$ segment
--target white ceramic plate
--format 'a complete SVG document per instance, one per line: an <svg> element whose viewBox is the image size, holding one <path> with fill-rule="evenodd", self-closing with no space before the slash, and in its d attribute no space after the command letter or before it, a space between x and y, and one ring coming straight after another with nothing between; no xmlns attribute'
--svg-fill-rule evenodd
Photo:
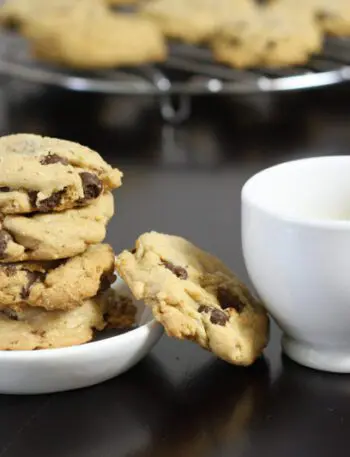
<svg viewBox="0 0 350 457"><path fill-rule="evenodd" d="M134 302L138 309L137 318L138 328L119 335L110 332L101 333L98 340L79 346L64 348L33 351L0 351L0 394L44 394L81 388L91 386L114 377L124 372L140 361L152 348L160 338L163 332L162 326L154 321L151 311L141 302ZM123 281L118 279L113 287L124 294L131 294Z"/></svg>

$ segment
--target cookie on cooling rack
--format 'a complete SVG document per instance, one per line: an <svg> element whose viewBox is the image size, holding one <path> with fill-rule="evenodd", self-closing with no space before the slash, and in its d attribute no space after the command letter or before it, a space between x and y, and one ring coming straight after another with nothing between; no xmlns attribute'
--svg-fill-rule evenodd
<svg viewBox="0 0 350 457"><path fill-rule="evenodd" d="M262 8L256 8L253 14L246 15L237 20L232 20L225 23L212 39L211 46L215 59L219 62L238 68L243 68L260 66L275 67L282 67L303 64L308 61L311 55L321 51L323 42L322 33L311 14L305 14L293 13L290 9L279 4Z"/></svg>
<svg viewBox="0 0 350 457"><path fill-rule="evenodd" d="M320 25L324 32L336 36L350 36L350 2L347 0L335 0L331 1L325 0L307 0L305 7L311 6L317 18Z"/></svg>
<svg viewBox="0 0 350 457"><path fill-rule="evenodd" d="M95 10L99 9L101 10L105 9L105 6L101 0L5 0L0 8L0 25L7 27L14 27L20 30L22 26L28 24L33 19L43 18L47 16L54 16L58 19L72 13L72 11L88 7Z"/></svg>
<svg viewBox="0 0 350 457"><path fill-rule="evenodd" d="M64 17L58 18L54 16L31 20L29 24L23 27L23 34L30 42L34 56L42 60L80 69L96 69L138 65L146 63L164 61L167 56L167 47L161 31L149 20L135 16L118 14L111 12L107 9L102 11L96 11L92 8L86 7Z"/></svg>
<svg viewBox="0 0 350 457"><path fill-rule="evenodd" d="M301 6L294 0L278 0L279 4L287 8L293 14L298 12L304 15L309 14L313 15L323 32L327 33L334 36L350 36L350 2L347 0L335 0L331 1L327 0L303 0Z"/></svg>
<svg viewBox="0 0 350 457"><path fill-rule="evenodd" d="M206 41L220 26L228 17L240 16L244 12L248 13L253 8L253 4L248 0L219 0L150 0L140 7L139 13L155 21L167 37L180 40L189 43L196 44Z"/></svg>

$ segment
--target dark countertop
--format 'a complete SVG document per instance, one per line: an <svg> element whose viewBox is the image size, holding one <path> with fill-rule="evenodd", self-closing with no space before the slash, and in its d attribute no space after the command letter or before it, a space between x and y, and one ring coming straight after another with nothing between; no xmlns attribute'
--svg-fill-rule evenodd
<svg viewBox="0 0 350 457"><path fill-rule="evenodd" d="M329 375L301 367L281 356L279 331L273 324L271 340L264 357L249 369L237 368L220 361L191 343L172 340L164 336L149 356L128 372L109 382L83 390L44 396L0 396L0 457L231 457L348 457L348 430L350 422L350 377L345 375ZM350 87L281 96L209 99L195 100L191 121L177 128L162 124L154 101L141 98L110 98L41 89L16 83L5 87L0 105L0 133L26 131L77 140L99 150L107 160L123 169L125 175L124 186L117 192L116 214L109 228L108 240L117 251L129 246L140 233L151 229L182 235L220 257L245 280L247 280L240 247L240 190L245 180L260 169L278 162L304 156L348 153L350 136Z"/></svg>

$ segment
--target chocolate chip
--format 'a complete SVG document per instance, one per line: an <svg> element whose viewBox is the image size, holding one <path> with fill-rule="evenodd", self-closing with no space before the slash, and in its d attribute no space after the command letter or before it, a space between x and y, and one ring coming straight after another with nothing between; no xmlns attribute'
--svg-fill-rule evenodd
<svg viewBox="0 0 350 457"><path fill-rule="evenodd" d="M229 44L234 47L238 47L238 46L242 45L242 41L237 37L233 37L229 39Z"/></svg>
<svg viewBox="0 0 350 457"><path fill-rule="evenodd" d="M6 258L6 251L8 243L12 240L12 238L9 233L3 230L0 230L0 258L2 259Z"/></svg>
<svg viewBox="0 0 350 457"><path fill-rule="evenodd" d="M229 319L227 315L222 311L215 308L211 306L205 305L200 305L198 309L199 312L208 314L209 312L210 314L210 320L213 324L218 325L225 326L225 325Z"/></svg>
<svg viewBox="0 0 350 457"><path fill-rule="evenodd" d="M13 310L9 308L6 308L2 310L2 313L8 317L9 319L17 321L18 320L18 316L17 313Z"/></svg>
<svg viewBox="0 0 350 457"><path fill-rule="evenodd" d="M179 278L183 280L185 280L188 278L188 274L185 268L181 267L182 266L177 266L170 262L165 260L162 260L162 264L169 270L173 273Z"/></svg>
<svg viewBox="0 0 350 457"><path fill-rule="evenodd" d="M214 324L217 325L225 326L229 319L227 315L224 312L217 309L213 309L213 310L211 313L210 321Z"/></svg>
<svg viewBox="0 0 350 457"><path fill-rule="evenodd" d="M36 191L28 191L28 196L32 207L35 209L39 210L41 212L47 212L51 211L59 206L61 202L62 198L62 197L66 191L65 187L64 189L63 188L62 190L55 192L49 197L38 202L37 201L38 192Z"/></svg>
<svg viewBox="0 0 350 457"><path fill-rule="evenodd" d="M277 45L278 44L274 41L272 40L268 40L270 41L267 41L266 45L266 49L270 50L274 49Z"/></svg>
<svg viewBox="0 0 350 457"><path fill-rule="evenodd" d="M36 191L28 191L28 195L30 203L33 208L36 208L36 204L38 192Z"/></svg>
<svg viewBox="0 0 350 457"><path fill-rule="evenodd" d="M203 313L201 312L208 313L209 313L213 308L209 306L205 305L200 305L198 309L198 312Z"/></svg>
<svg viewBox="0 0 350 457"><path fill-rule="evenodd" d="M103 189L103 187L102 183L96 175L91 173L85 172L81 173L80 174L80 175L82 182L84 192L84 196L85 200L87 200L96 199L101 193Z"/></svg>
<svg viewBox="0 0 350 457"><path fill-rule="evenodd" d="M9 277L14 276L16 273L16 269L15 265L10 264L6 264L3 268L3 270L6 276Z"/></svg>
<svg viewBox="0 0 350 457"><path fill-rule="evenodd" d="M67 159L58 155L59 154L52 154L50 153L42 158L39 162L43 165L47 165L51 164L60 163L64 165L68 165L69 163Z"/></svg>
<svg viewBox="0 0 350 457"><path fill-rule="evenodd" d="M330 12L320 11L316 13L316 19L320 21L324 21L328 19L335 18L336 18L336 14Z"/></svg>
<svg viewBox="0 0 350 457"><path fill-rule="evenodd" d="M110 288L111 284L116 280L116 275L112 272L107 272L102 275L100 279L100 285L98 290L98 294L99 293L103 292Z"/></svg>
<svg viewBox="0 0 350 457"><path fill-rule="evenodd" d="M39 280L43 280L45 278L45 274L41 272L32 271L26 270L28 281L26 285L22 287L21 294L20 294L22 299L26 299L28 298L30 293L30 289L33 284Z"/></svg>
<svg viewBox="0 0 350 457"><path fill-rule="evenodd" d="M137 250L136 249L136 248L132 249L130 252L133 254L135 254Z"/></svg>
<svg viewBox="0 0 350 457"><path fill-rule="evenodd" d="M62 198L62 197L65 192L65 190L61 190L52 194L51 196L45 199L40 201L37 205L37 209L42 212L47 212L51 211L60 205Z"/></svg>
<svg viewBox="0 0 350 457"><path fill-rule="evenodd" d="M245 306L245 304L241 302L239 298L232 293L231 291L224 287L219 287L217 290L217 298L219 302L222 309L232 308L236 310L239 314L240 313L242 312Z"/></svg>
<svg viewBox="0 0 350 457"><path fill-rule="evenodd" d="M37 335L41 337L44 337L46 335L46 331L42 330L33 330L30 332L34 335Z"/></svg>
<svg viewBox="0 0 350 457"><path fill-rule="evenodd" d="M18 32L22 25L23 25L21 21L17 18L11 17L4 19L4 24L3 24L8 30Z"/></svg>
<svg viewBox="0 0 350 457"><path fill-rule="evenodd" d="M0 192L10 192L10 188L6 186L2 187L0 187Z"/></svg>

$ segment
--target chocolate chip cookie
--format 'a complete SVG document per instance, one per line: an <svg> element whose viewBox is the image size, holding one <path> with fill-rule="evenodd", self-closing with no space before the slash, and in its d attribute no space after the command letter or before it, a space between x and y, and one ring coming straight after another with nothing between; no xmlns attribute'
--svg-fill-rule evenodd
<svg viewBox="0 0 350 457"><path fill-rule="evenodd" d="M268 341L269 319L263 306L222 262L213 256L204 252L183 238L151 232L143 234L137 241L133 251L125 251L118 256L116 262L117 270L131 290L136 299L141 299L152 308L154 316L165 328L168 335L176 338L192 340L230 363L241 365L250 365L262 352Z"/></svg>
<svg viewBox="0 0 350 457"><path fill-rule="evenodd" d="M228 19L211 39L211 46L215 59L219 62L238 68L246 68L259 66L274 67L279 67L303 64L308 61L311 55L321 51L323 43L323 38L321 30L317 25L314 17L309 13L302 14L279 3L264 7L257 7L249 15Z"/></svg>
<svg viewBox="0 0 350 457"><path fill-rule="evenodd" d="M71 208L84 206L94 201L103 193L121 186L122 173L118 169L114 169L104 161L98 153L82 145L69 141L29 134L17 134L0 138L0 212L4 214L16 214L34 212L43 212L60 211Z"/></svg>
<svg viewBox="0 0 350 457"><path fill-rule="evenodd" d="M66 16L76 11L84 8L105 9L104 5L102 0L17 0L5 0L0 7L0 24L3 26L18 29L19 31L34 18L40 18L44 20L47 17L51 17L55 16L58 19Z"/></svg>
<svg viewBox="0 0 350 457"><path fill-rule="evenodd" d="M184 41L185 42L195 44L207 41L228 17L234 16L241 11L250 12L253 3L248 0L223 0L219 1L215 0L150 0L140 7L140 14L141 14L155 21L167 37Z"/></svg>
<svg viewBox="0 0 350 457"><path fill-rule="evenodd" d="M42 262L27 262L4 264L0 264L0 309L7 308L18 309L25 305L44 308L48 310L68 310L79 306L83 300L95 296L100 290L107 289L114 280L114 254L112 248L106 244L91 245L83 254L62 261Z"/></svg>
<svg viewBox="0 0 350 457"><path fill-rule="evenodd" d="M341 36L345 37L350 35L350 4L348 0L336 0L332 1L326 0L305 0L303 2L301 11L305 14L306 11L311 10L317 20L318 24L324 32L334 36ZM282 4L286 4L290 7L288 8L299 9L294 0L280 0Z"/></svg>
<svg viewBox="0 0 350 457"><path fill-rule="evenodd" d="M23 215L4 215L0 223L0 262L14 262L32 260L52 260L72 257L85 251L89 245L101 243L106 236L106 226L114 213L114 200L111 193L105 193L88 206L80 208L46 214L36 213L29 216Z"/></svg>
<svg viewBox="0 0 350 457"><path fill-rule="evenodd" d="M92 7L88 4L82 8L77 9L65 16L58 17L55 15L33 18L23 26L21 30L23 34L29 41L32 52L36 58L48 62L81 69L114 68L112 67L139 65L143 63L165 61L167 54L167 49L163 35L154 23L144 18L135 16L113 13L106 5L104 9Z"/></svg>
<svg viewBox="0 0 350 457"><path fill-rule="evenodd" d="M103 316L104 311L100 304L99 300L92 298L83 301L79 307L68 311L47 311L41 308L25 307L21 309L14 310L10 308L5 308L0 311L0 350L28 350L58 348L82 344L91 340L94 334L94 330L102 330L105 326L105 322Z"/></svg>

